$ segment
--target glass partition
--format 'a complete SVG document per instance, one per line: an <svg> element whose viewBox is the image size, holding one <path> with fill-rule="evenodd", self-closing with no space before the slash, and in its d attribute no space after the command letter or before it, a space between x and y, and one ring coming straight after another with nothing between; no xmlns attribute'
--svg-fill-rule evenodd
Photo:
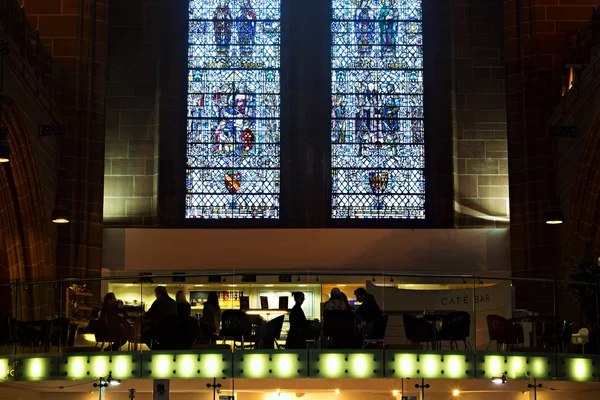
<svg viewBox="0 0 600 400"><path fill-rule="evenodd" d="M420 274L386 271L316 271L307 269L277 274L260 272L232 271L213 273L193 272L179 273L105 272L99 279L70 279L29 282L17 281L0 283L0 294L3 298L0 365L5 370L18 361L22 367L31 363L30 378L59 367L54 364L44 364L37 356L50 354L57 357L70 357L74 354L132 354L126 363L148 363L145 353L192 350L225 352L348 351L388 351L394 354L434 351L449 354L526 354L565 357L569 355L587 356L600 353L598 337L598 284L593 282L576 282L553 279L532 279L475 273L456 275L430 273Z"/></svg>

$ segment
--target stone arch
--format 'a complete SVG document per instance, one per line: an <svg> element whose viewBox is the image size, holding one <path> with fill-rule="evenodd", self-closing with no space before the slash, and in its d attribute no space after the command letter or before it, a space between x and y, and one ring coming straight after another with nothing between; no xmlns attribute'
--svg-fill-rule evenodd
<svg viewBox="0 0 600 400"><path fill-rule="evenodd" d="M49 227L50 218L45 208L41 184L29 135L18 108L10 99L3 98L1 121L8 129L8 142L11 153L10 162L0 166L0 225L0 233L6 255L8 273L4 271L3 276L13 281L33 281L50 278L54 278L54 265L52 257ZM27 292L17 289L18 298L12 298L18 306L18 317L45 317L46 310L44 310L50 299L46 297L46 289L40 285Z"/></svg>
<svg viewBox="0 0 600 400"><path fill-rule="evenodd" d="M594 118L593 122L585 135L584 149L573 188L573 195L569 210L566 229L567 233L564 252L566 265L570 266L587 254L597 254L600 237L599 227L600 223L600 110Z"/></svg>

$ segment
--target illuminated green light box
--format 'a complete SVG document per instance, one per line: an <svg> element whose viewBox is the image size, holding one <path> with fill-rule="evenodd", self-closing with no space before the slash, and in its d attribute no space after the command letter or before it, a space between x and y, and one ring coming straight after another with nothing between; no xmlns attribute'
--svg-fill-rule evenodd
<svg viewBox="0 0 600 400"><path fill-rule="evenodd" d="M564 373L567 380L576 381L580 382L585 381L597 380L594 371L594 367L592 359L586 358L570 358L565 360L565 364L564 362L565 369Z"/></svg>
<svg viewBox="0 0 600 400"><path fill-rule="evenodd" d="M154 352L142 353L142 378L165 379L171 378L180 379L203 378L219 378L231 376L231 367L232 353L227 351L206 353L193 353L187 352L172 352L168 353Z"/></svg>
<svg viewBox="0 0 600 400"><path fill-rule="evenodd" d="M457 352L412 352L372 350L353 350L347 351L313 349L280 351L268 350L195 352L191 351L134 353L122 352L106 354L102 353L25 355L17 357L14 364L10 358L0 358L0 379L17 381L70 380L91 380L111 374L116 379L144 378L149 379L193 379L232 378L258 379L271 378L279 379L312 378L336 379L343 378L369 379L376 378L398 379L403 378L446 379L488 379L505 375L510 380L525 380L531 377L542 379L556 378L573 381L598 381L600 360L599 356L576 357L552 354L484 353L473 354Z"/></svg>
<svg viewBox="0 0 600 400"><path fill-rule="evenodd" d="M95 379L101 377L106 377L110 372L115 379L129 379L139 377L140 373L140 358L139 354L126 353L120 354L119 353L109 354L90 355L88 354L74 354L63 358L60 363L59 377L62 379L70 379L74 380L83 379Z"/></svg>
<svg viewBox="0 0 600 400"><path fill-rule="evenodd" d="M384 375L383 351L379 350L359 351L348 351L344 352L329 350L309 350L309 365L311 378L325 378L329 379L344 378L356 378L360 379L371 378L382 378Z"/></svg>
<svg viewBox="0 0 600 400"><path fill-rule="evenodd" d="M483 355L483 361L480 365L479 372L481 378L490 379L501 376L505 374L507 378L515 380L520 379L526 379L533 377L540 379L545 379L551 376L551 370L548 357L542 356L508 355Z"/></svg>
<svg viewBox="0 0 600 400"><path fill-rule="evenodd" d="M260 379L265 378L283 378L287 379L294 378L303 378L307 377L307 351L267 351L259 350L257 351L236 351L234 354L234 376L240 378Z"/></svg>
<svg viewBox="0 0 600 400"><path fill-rule="evenodd" d="M32 357L30 358L22 358L19 363L19 369L16 374L16 376L19 380L28 381L39 381L55 379L57 378L57 361L50 357Z"/></svg>
<svg viewBox="0 0 600 400"><path fill-rule="evenodd" d="M10 359L0 358L0 378L1 380L5 380L10 377L10 369L11 371L10 364Z"/></svg>
<svg viewBox="0 0 600 400"><path fill-rule="evenodd" d="M474 370L473 355L453 353L446 354L434 353L427 354L405 353L398 352L392 353L388 351L386 354L386 367L385 376L391 378L406 378L467 379L474 376Z"/></svg>

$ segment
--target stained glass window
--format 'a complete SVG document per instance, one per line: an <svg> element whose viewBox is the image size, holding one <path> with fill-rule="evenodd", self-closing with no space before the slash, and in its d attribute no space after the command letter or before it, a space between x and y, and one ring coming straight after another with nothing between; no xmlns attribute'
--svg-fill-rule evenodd
<svg viewBox="0 0 600 400"><path fill-rule="evenodd" d="M425 219L425 203L423 101L422 0L332 0L332 108L331 112L332 174L332 217L336 219L351 218Z"/></svg>
<svg viewBox="0 0 600 400"><path fill-rule="evenodd" d="M280 146L280 76L279 72L280 16L280 0L189 0L188 86L187 109L187 171L186 218L220 219L225 218L279 218Z"/></svg>

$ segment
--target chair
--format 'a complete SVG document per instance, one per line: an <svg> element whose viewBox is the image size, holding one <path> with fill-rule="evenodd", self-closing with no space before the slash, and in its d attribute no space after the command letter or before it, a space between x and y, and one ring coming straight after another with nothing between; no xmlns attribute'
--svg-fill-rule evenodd
<svg viewBox="0 0 600 400"><path fill-rule="evenodd" d="M281 314L281 316L275 318L265 324L257 346L260 349L272 349L276 346L279 350L279 345L276 340L281 336L281 332L285 316Z"/></svg>
<svg viewBox="0 0 600 400"><path fill-rule="evenodd" d="M17 331L16 320L9 318L2 318L0 321L0 345L3 345L2 354L5 352L7 347L11 345L17 345Z"/></svg>
<svg viewBox="0 0 600 400"><path fill-rule="evenodd" d="M541 337L537 338L541 342L543 347L554 346L557 351L566 352L569 343L571 343L573 331L573 325L571 321L566 320L564 321L558 321L547 324Z"/></svg>
<svg viewBox="0 0 600 400"><path fill-rule="evenodd" d="M247 315L243 311L237 310L226 310L222 313L221 322L222 327L220 331L219 336L223 338L223 344L230 337L233 341L235 347L235 342L241 342L242 349L244 346L244 340L250 340L252 335L252 323Z"/></svg>
<svg viewBox="0 0 600 400"><path fill-rule="evenodd" d="M47 337L45 345L49 349L54 346L59 348L68 345L69 341L70 326L71 324L69 318L56 318L51 320Z"/></svg>
<svg viewBox="0 0 600 400"><path fill-rule="evenodd" d="M497 350L508 350L510 346L513 346L523 342L518 336L523 336L523 330L522 326L514 321L510 320L498 315L491 314L486 317L487 321L489 340L489 342L486 350L489 350L492 341L496 341Z"/></svg>
<svg viewBox="0 0 600 400"><path fill-rule="evenodd" d="M582 349L582 354L585 354L585 345L590 342L589 341L589 330L586 328L581 328L578 332L578 333L572 335L571 342L572 344L576 345L580 345Z"/></svg>
<svg viewBox="0 0 600 400"><path fill-rule="evenodd" d="M340 310L332 310L334 311L329 311L324 315L323 326L323 332L326 339L328 348L341 349L347 349L360 348L360 340L356 332L355 315L351 312Z"/></svg>
<svg viewBox="0 0 600 400"><path fill-rule="evenodd" d="M374 321L372 330L370 334L365 336L362 348L369 346L373 346L384 348L384 340L387 327L388 319L388 314L381 314L381 316Z"/></svg>
<svg viewBox="0 0 600 400"><path fill-rule="evenodd" d="M406 336L408 343L426 343L428 349L429 347L428 343L432 343L432 348L436 334L436 328L430 323L411 314L403 314L403 322Z"/></svg>
<svg viewBox="0 0 600 400"><path fill-rule="evenodd" d="M460 341L464 342L465 350L471 351L472 349L469 342L470 328L470 313L463 311L458 311L449 314L442 319L442 326L437 337L440 342L440 349L442 341L448 341L450 350L454 349L454 345L458 350L458 342Z"/></svg>

